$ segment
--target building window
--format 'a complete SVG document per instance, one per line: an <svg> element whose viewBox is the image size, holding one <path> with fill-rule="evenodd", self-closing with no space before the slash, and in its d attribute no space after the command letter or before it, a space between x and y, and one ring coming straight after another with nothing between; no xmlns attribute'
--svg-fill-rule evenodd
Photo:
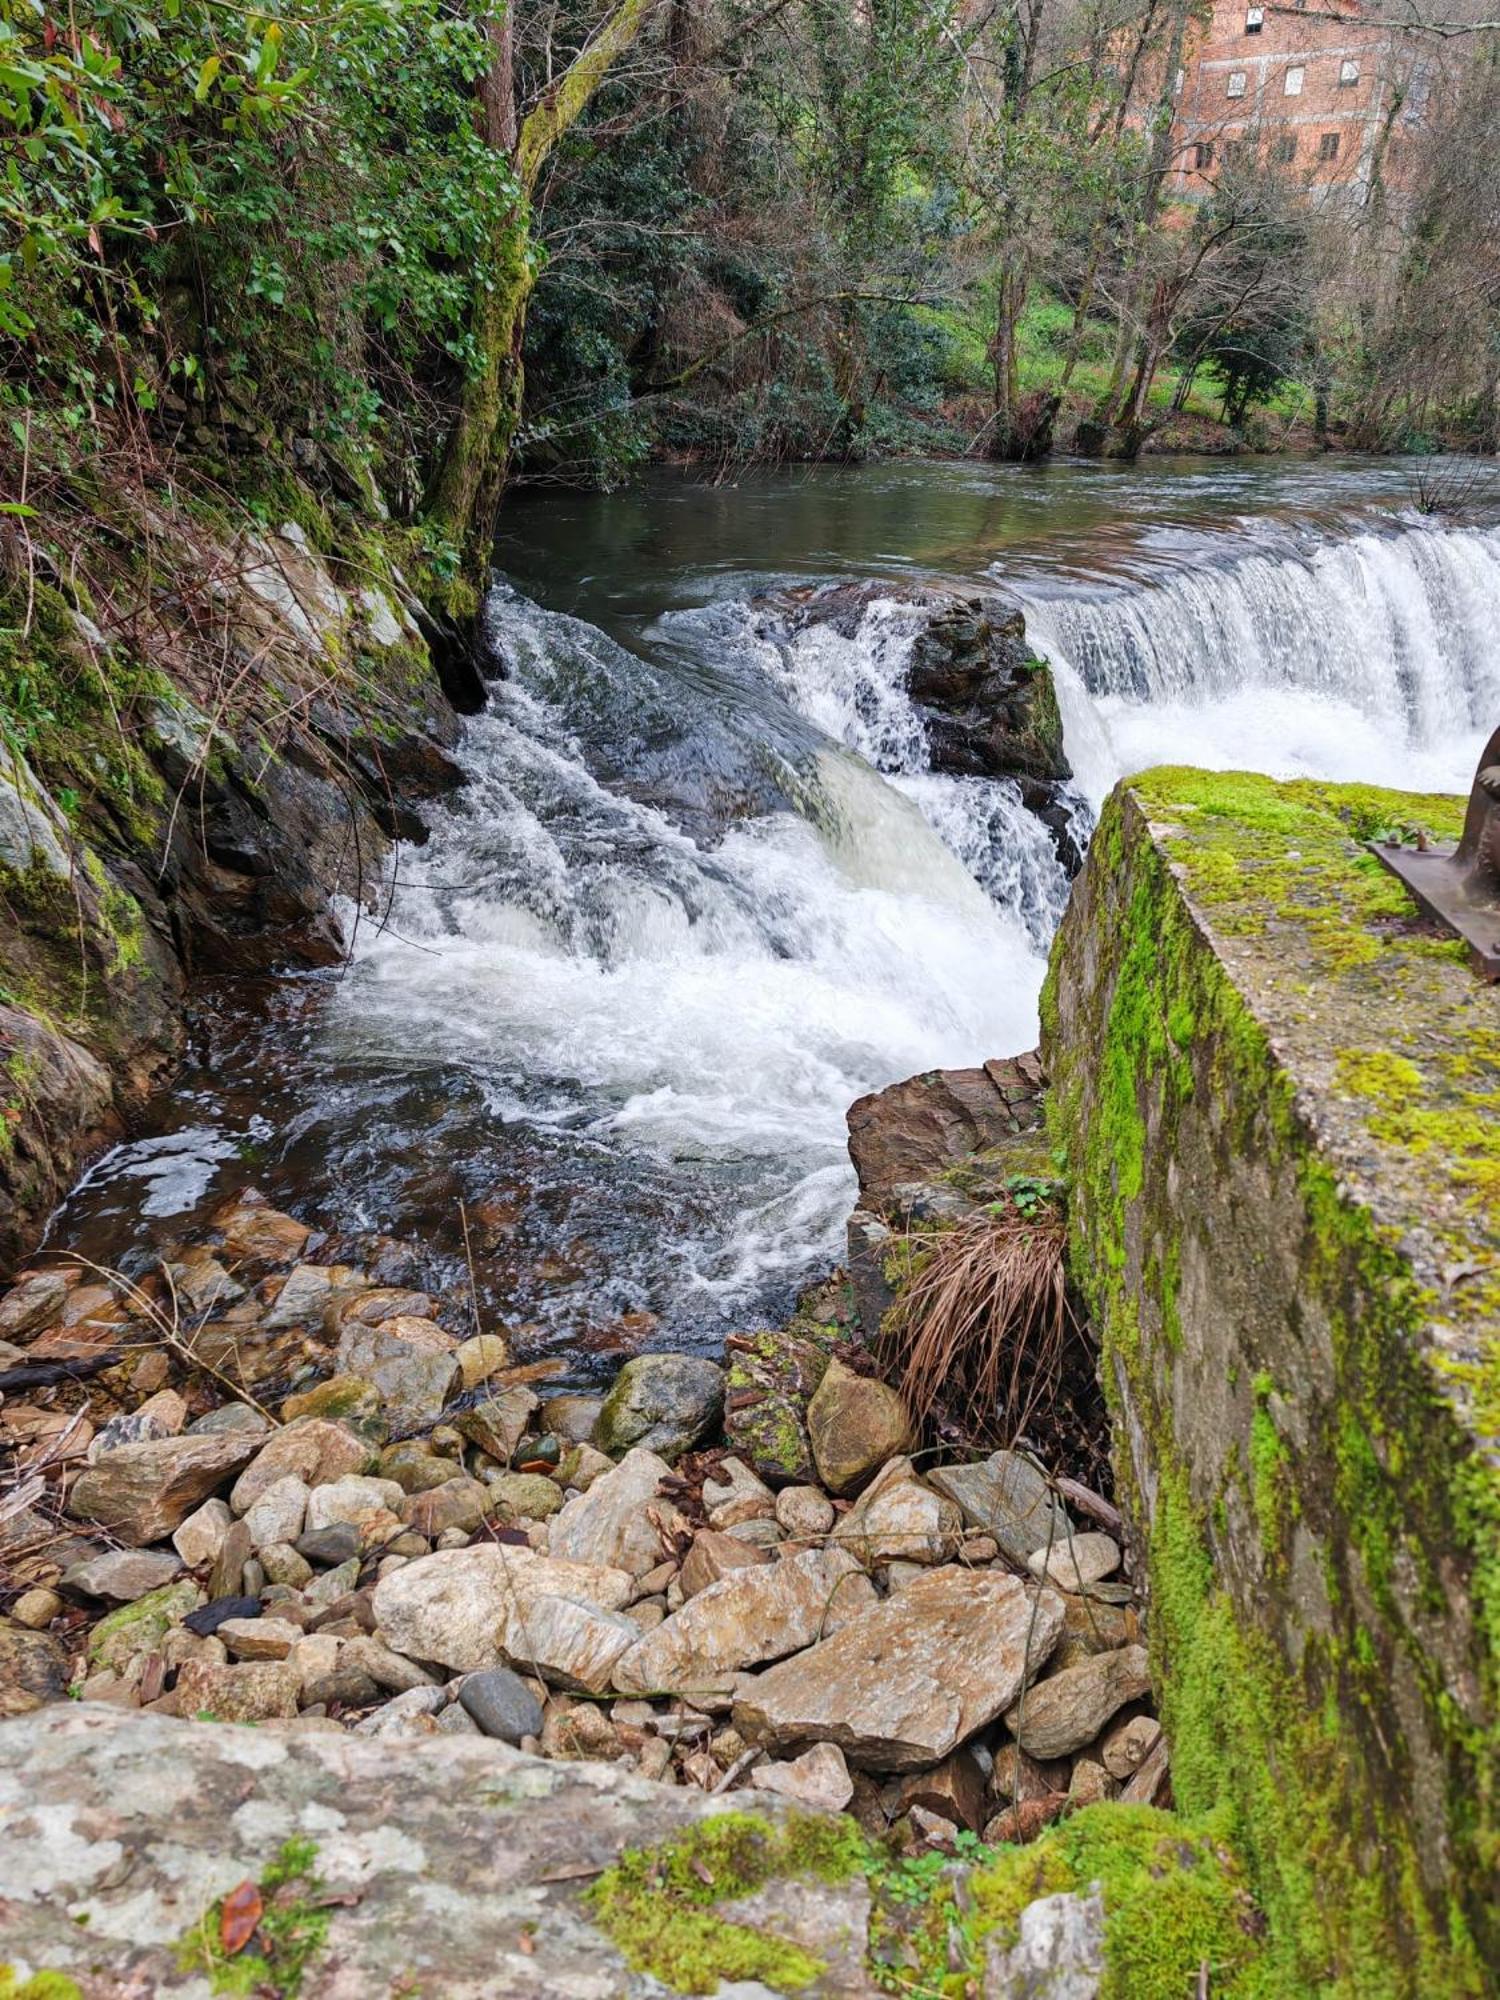
<svg viewBox="0 0 1500 2000"><path fill-rule="evenodd" d="M1273 151L1273 162L1278 165L1287 165L1292 163L1296 156L1297 144L1295 136L1285 135L1276 139Z"/></svg>
<svg viewBox="0 0 1500 2000"><path fill-rule="evenodd" d="M1320 136L1318 157L1321 162L1330 162L1337 158L1339 151L1340 136L1338 131L1324 133Z"/></svg>
<svg viewBox="0 0 1500 2000"><path fill-rule="evenodd" d="M1214 148L1211 142L1198 142L1194 148L1194 165L1196 170L1202 171L1212 166L1214 157Z"/></svg>
<svg viewBox="0 0 1500 2000"><path fill-rule="evenodd" d="M1298 96L1302 94L1305 73L1304 66L1288 66L1284 78L1284 94L1288 96Z"/></svg>
<svg viewBox="0 0 1500 2000"><path fill-rule="evenodd" d="M1245 95L1247 78L1245 71L1231 71L1228 77L1227 84L1227 96L1232 99L1241 98Z"/></svg>
<svg viewBox="0 0 1500 2000"><path fill-rule="evenodd" d="M1338 82L1340 87L1351 87L1358 84L1360 75L1359 62L1355 59L1346 59L1341 62Z"/></svg>
<svg viewBox="0 0 1500 2000"><path fill-rule="evenodd" d="M1263 28L1264 14L1262 7L1252 7L1247 10L1245 22L1245 35L1257 35L1261 33Z"/></svg>

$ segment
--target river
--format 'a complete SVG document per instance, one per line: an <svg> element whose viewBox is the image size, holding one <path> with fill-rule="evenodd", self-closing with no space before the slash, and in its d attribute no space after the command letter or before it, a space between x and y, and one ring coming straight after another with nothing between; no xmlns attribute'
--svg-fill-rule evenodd
<svg viewBox="0 0 1500 2000"><path fill-rule="evenodd" d="M469 787L436 813L429 843L397 852L386 908L356 921L343 975L206 989L195 1017L192 1061L153 1112L153 1133L101 1161L61 1215L53 1239L127 1266L247 1178L311 1219L428 1242L437 1281L457 1276L465 1224L483 1299L529 1353L563 1353L585 1374L640 1340L712 1350L730 1329L782 1316L801 1281L837 1260L852 1189L843 1116L854 1097L921 1068L970 1062L1032 1045L1045 949L1068 889L1050 837L1008 784L932 774L901 678L910 622L877 606L851 640L823 631L772 644L749 608L755 594L794 579L931 577L1012 592L1055 669L1084 822L1118 775L1166 761L1466 791L1482 738L1500 717L1500 528L1422 519L1402 465L1322 461L1156 461L1129 468L1060 461L1038 469L951 464L800 470L707 487L663 476L618 496L520 495L507 507L489 622L507 676L465 734Z"/></svg>

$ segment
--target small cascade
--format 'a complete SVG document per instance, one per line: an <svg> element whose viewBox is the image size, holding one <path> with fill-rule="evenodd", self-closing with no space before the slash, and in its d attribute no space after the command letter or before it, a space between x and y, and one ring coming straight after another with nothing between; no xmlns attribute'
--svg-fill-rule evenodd
<svg viewBox="0 0 1500 2000"><path fill-rule="evenodd" d="M1028 630L1053 663L1073 670L1096 703L1113 746L1114 760L1078 759L1096 798L1112 776L1164 761L1361 781L1411 789L1467 790L1480 740L1500 713L1500 528L1414 526L1357 533L1304 548L1251 548L1203 537L1196 559L1149 583L1058 591L1039 586L1027 596Z"/></svg>

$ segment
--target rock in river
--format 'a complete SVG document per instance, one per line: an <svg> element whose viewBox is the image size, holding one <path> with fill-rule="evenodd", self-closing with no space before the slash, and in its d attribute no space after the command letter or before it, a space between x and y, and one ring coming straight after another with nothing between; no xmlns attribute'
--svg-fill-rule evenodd
<svg viewBox="0 0 1500 2000"><path fill-rule="evenodd" d="M638 1356L623 1367L599 1413L594 1442L612 1456L638 1445L672 1461L705 1439L718 1423L724 1407L724 1372L716 1363L699 1357L664 1353Z"/></svg>

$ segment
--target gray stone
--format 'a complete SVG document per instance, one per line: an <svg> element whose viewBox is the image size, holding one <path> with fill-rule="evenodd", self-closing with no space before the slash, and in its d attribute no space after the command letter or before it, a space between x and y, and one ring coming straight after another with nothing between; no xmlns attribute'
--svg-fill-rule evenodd
<svg viewBox="0 0 1500 2000"><path fill-rule="evenodd" d="M295 1552L306 1561L318 1567L331 1568L343 1565L358 1556L360 1545L359 1530L353 1523L345 1521L303 1533L294 1545Z"/></svg>
<svg viewBox="0 0 1500 2000"><path fill-rule="evenodd" d="M1108 1534L1089 1532L1073 1535L1063 1542L1035 1550L1028 1559L1028 1566L1033 1575L1061 1590L1076 1594L1109 1576L1120 1566L1121 1554L1118 1543Z"/></svg>
<svg viewBox="0 0 1500 2000"><path fill-rule="evenodd" d="M1027 1690L1023 1703L1007 1711L1006 1724L1027 1754L1042 1760L1067 1756L1091 1743L1122 1706L1151 1692L1149 1657L1144 1646L1134 1645L1112 1652L1094 1655L1045 1679Z"/></svg>
<svg viewBox="0 0 1500 2000"><path fill-rule="evenodd" d="M390 1427L398 1431L428 1428L438 1421L449 1398L461 1384L461 1371L452 1344L412 1340L399 1330L432 1325L434 1334L442 1332L433 1323L398 1317L373 1325L347 1323L338 1350L340 1372L367 1382L379 1392Z"/></svg>
<svg viewBox="0 0 1500 2000"><path fill-rule="evenodd" d="M293 1544L303 1530L310 1488L296 1474L287 1474L273 1483L246 1512L243 1519L255 1552L270 1544Z"/></svg>
<svg viewBox="0 0 1500 2000"><path fill-rule="evenodd" d="M616 1456L638 1446L672 1461L708 1438L718 1425L724 1406L724 1370L715 1363L704 1358L675 1354L640 1355L624 1365L601 1409L593 1442L602 1450Z"/></svg>
<svg viewBox="0 0 1500 2000"><path fill-rule="evenodd" d="M629 1571L639 1577L659 1565L675 1531L682 1525L682 1516L669 1500L658 1498L658 1485L671 1471L664 1459L641 1446L629 1451L614 1470L594 1481L587 1492L576 1496L549 1522L549 1553L567 1560Z"/></svg>
<svg viewBox="0 0 1500 2000"><path fill-rule="evenodd" d="M1019 1940L1007 1950L998 1934L988 1945L983 2000L1098 2000L1105 1969L1105 1913L1102 1897L1096 1888L1087 1894L1060 1893L1041 1898L1023 1908L1019 1919Z"/></svg>
<svg viewBox="0 0 1500 2000"><path fill-rule="evenodd" d="M347 1266L317 1266L305 1263L296 1265L287 1276L262 1323L266 1330L274 1331L296 1327L320 1328L331 1305L351 1293L365 1289L369 1281L362 1274Z"/></svg>
<svg viewBox="0 0 1500 2000"><path fill-rule="evenodd" d="M249 1436L264 1436L272 1429L269 1419L261 1412L245 1404L230 1402L215 1408L188 1425L188 1435L208 1435L236 1432Z"/></svg>
<svg viewBox="0 0 1500 2000"><path fill-rule="evenodd" d="M523 1630L534 1598L559 1595L610 1613L622 1609L631 1595L632 1579L624 1571L552 1559L528 1549L482 1544L421 1557L379 1579L371 1598L378 1633L395 1651L418 1661L431 1661L463 1673L499 1666L508 1655L524 1656ZM631 1641L640 1635L630 1627Z"/></svg>
<svg viewBox="0 0 1500 2000"><path fill-rule="evenodd" d="M924 1575L897 1596L866 1611L839 1632L744 1683L734 1707L733 1722L745 1739L776 1751L798 1750L820 1740L837 1743L857 1768L901 1772L937 1763L1010 1706L1023 1682L1042 1668L1062 1629L1063 1605L1055 1594L1026 1587L1014 1576L947 1566Z"/></svg>
<svg viewBox="0 0 1500 2000"><path fill-rule="evenodd" d="M994 1537L1002 1551L1015 1562L1024 1563L1038 1549L1067 1542L1072 1529L1066 1510L1034 1463L1020 1452L998 1451L985 1460L974 1464L934 1467L926 1473L929 1483L959 1506L970 1525Z"/></svg>
<svg viewBox="0 0 1500 2000"><path fill-rule="evenodd" d="M754 1792L723 1800L647 1781L622 1764L545 1763L492 1740L437 1732L417 1740L221 1727L66 1703L0 1729L0 1877L6 1893L5 1959L14 1966L44 1966L98 1993L189 1991L180 1962L182 1937L232 1886L264 1877L292 1830L312 1829L319 1873L335 1887L356 1885L358 1897L329 1900L326 1938L311 1958L301 1989L308 2000L409 1991L459 2000L644 2000L661 1985L630 1969L588 1915L586 1890L626 1849L653 1846L728 1809L782 1823L784 1809ZM862 1961L863 1933L857 1904L823 1902L812 1917L796 1908L800 1884L773 1881L732 1913L777 1939L807 1921L811 1952L826 1959L835 1947Z"/></svg>
<svg viewBox="0 0 1500 2000"><path fill-rule="evenodd" d="M209 1499L185 1519L172 1538L174 1548L186 1567L196 1569L214 1561L233 1522L233 1517L227 1502L221 1499Z"/></svg>
<svg viewBox="0 0 1500 2000"><path fill-rule="evenodd" d="M88 1597L118 1604L130 1603L172 1581L184 1567L177 1555L147 1550L108 1551L73 1565L63 1573L60 1582L63 1589Z"/></svg>
<svg viewBox="0 0 1500 2000"><path fill-rule="evenodd" d="M484 1735L515 1745L525 1736L539 1736L543 1726L543 1709L532 1691L517 1673L503 1666L468 1675L459 1687L459 1701Z"/></svg>

